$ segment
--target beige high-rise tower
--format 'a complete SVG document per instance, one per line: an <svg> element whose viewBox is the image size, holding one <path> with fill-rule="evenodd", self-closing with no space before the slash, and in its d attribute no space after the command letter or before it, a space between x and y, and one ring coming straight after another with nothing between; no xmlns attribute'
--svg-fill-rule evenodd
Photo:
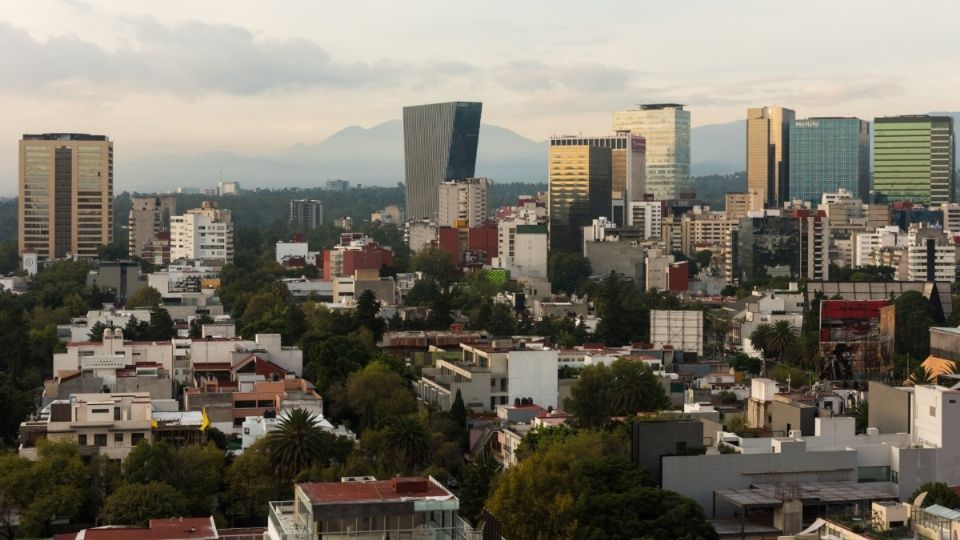
<svg viewBox="0 0 960 540"><path fill-rule="evenodd" d="M99 246L111 243L113 238L113 145L106 136L68 133L25 134L19 144L19 194L18 213L19 223L18 246L20 254L29 249L35 251L41 260L59 258L70 254L83 258L97 258Z"/></svg>
<svg viewBox="0 0 960 540"><path fill-rule="evenodd" d="M748 192L758 194L767 207L775 208L781 205L789 193L788 186L789 125L795 118L795 112L790 109L774 106L766 107L749 108L747 112L747 178Z"/></svg>

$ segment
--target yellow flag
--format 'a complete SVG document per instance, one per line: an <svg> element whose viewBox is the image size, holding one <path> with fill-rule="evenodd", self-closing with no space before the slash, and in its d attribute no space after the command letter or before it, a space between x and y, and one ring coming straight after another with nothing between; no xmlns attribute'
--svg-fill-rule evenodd
<svg viewBox="0 0 960 540"><path fill-rule="evenodd" d="M158 423L156 419L152 419L151 422L151 428L153 429L157 429L158 427Z"/></svg>
<svg viewBox="0 0 960 540"><path fill-rule="evenodd" d="M205 407L202 410L202 422L200 428L201 431L205 431L209 426L210 425L210 421L208 415L207 415Z"/></svg>

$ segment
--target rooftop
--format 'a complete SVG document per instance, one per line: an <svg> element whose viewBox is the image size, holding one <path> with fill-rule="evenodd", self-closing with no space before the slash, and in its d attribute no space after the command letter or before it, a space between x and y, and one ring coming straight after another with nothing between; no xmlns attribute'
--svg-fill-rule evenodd
<svg viewBox="0 0 960 540"><path fill-rule="evenodd" d="M75 533L62 534L54 536L54 540L73 540L77 539L90 540L170 540L218 538L218 532L212 517L194 518L151 519L148 527L109 526L88 529Z"/></svg>
<svg viewBox="0 0 960 540"><path fill-rule="evenodd" d="M305 483L297 485L314 505L346 503L393 502L404 502L418 499L453 498L452 494L431 478L414 477L410 478L402 478L398 477L390 480L380 481Z"/></svg>

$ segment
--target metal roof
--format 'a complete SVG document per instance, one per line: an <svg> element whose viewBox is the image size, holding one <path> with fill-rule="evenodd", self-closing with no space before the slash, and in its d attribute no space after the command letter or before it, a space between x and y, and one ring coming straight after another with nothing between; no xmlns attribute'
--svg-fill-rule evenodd
<svg viewBox="0 0 960 540"><path fill-rule="evenodd" d="M785 499L799 498L805 503L839 503L896 498L895 494L888 492L873 484L850 481L838 481L836 482L805 482L784 485L768 484L755 484L749 489L721 490L714 491L716 495L738 506L747 508L768 507L779 507ZM785 491L792 491L792 496L783 495Z"/></svg>

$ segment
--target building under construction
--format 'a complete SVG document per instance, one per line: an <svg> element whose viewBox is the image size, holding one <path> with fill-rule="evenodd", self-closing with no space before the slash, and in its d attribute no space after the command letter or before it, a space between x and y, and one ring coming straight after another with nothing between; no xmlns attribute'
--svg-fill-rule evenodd
<svg viewBox="0 0 960 540"><path fill-rule="evenodd" d="M820 304L820 332L819 336L823 375L830 379L837 380L885 378L892 370L894 353L894 330L895 322L894 307L890 300L823 300Z"/></svg>

